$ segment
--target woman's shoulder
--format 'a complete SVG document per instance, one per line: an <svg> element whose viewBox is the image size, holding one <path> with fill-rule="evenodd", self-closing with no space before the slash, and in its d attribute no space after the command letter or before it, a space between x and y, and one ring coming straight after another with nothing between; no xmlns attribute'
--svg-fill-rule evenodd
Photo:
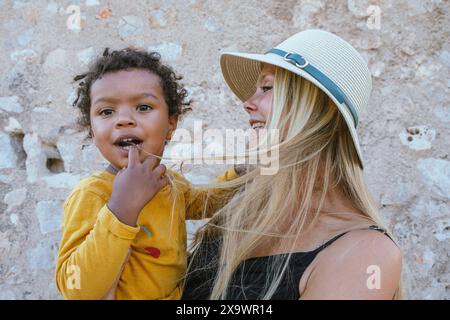
<svg viewBox="0 0 450 320"><path fill-rule="evenodd" d="M375 299L392 298L399 284L402 265L402 254L400 249L393 240L384 233L372 228L356 230L345 233L325 249L318 255L307 281L306 297L350 298Z"/></svg>
<svg viewBox="0 0 450 320"><path fill-rule="evenodd" d="M401 251L397 244L391 239L383 229L375 226L370 228L370 226L366 228L349 231L345 233L330 246L328 254L336 257L336 255L345 260L352 257L366 257L372 260L371 256L375 256L386 259L401 257ZM327 255L324 251L324 256Z"/></svg>

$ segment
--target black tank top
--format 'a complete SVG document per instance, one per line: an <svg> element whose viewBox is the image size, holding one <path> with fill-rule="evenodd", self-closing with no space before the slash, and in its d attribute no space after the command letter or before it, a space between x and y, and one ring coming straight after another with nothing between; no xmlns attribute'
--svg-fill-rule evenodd
<svg viewBox="0 0 450 320"><path fill-rule="evenodd" d="M209 299L213 285L217 270L217 262L220 245L220 238L216 238L207 241L203 241L196 250L190 271L186 276L182 299L187 300L204 300ZM234 273L228 290L227 299L234 300L258 300L262 298L260 295L265 285L266 277L267 272L271 272L270 267L275 258L284 259L289 255L286 253L269 256L257 257L244 260ZM306 269L314 259L318 253L330 245L348 232L345 232L333 238L314 250L306 252L299 252L293 253L288 263L287 269L283 276L279 285L272 297L275 300L296 300L300 298L299 291L299 284L301 277ZM382 232L390 238L385 230L374 225L362 230L370 229Z"/></svg>

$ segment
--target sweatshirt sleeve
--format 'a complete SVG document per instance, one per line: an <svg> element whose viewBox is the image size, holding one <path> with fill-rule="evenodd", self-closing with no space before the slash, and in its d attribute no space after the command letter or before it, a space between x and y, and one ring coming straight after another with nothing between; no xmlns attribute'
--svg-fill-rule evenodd
<svg viewBox="0 0 450 320"><path fill-rule="evenodd" d="M187 190L185 197L186 199L186 220L195 220L209 218L218 210L226 204L233 192L233 190L225 189L211 189L207 190L202 188L196 188L192 187ZM234 169L232 164L225 173L217 177L212 181L217 182L222 182L231 180L236 178L239 176ZM204 216L204 212L206 213L206 217Z"/></svg>
<svg viewBox="0 0 450 320"><path fill-rule="evenodd" d="M66 299L102 299L106 294L113 284L122 265L126 258L132 241L139 231L139 227L132 227L120 222L108 208L105 200L100 195L90 190L79 189L74 191L65 202L63 208L63 224L62 237L58 253L56 273L56 284L58 289Z"/></svg>

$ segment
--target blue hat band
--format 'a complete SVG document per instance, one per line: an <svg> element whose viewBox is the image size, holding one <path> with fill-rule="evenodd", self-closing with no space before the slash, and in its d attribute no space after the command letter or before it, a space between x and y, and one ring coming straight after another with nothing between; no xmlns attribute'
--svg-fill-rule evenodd
<svg viewBox="0 0 450 320"><path fill-rule="evenodd" d="M355 107L341 89L329 78L319 70L309 63L305 58L300 55L296 53L291 53L275 48L273 48L268 51L265 54L271 53L276 54L284 58L284 60L289 62L295 66L305 71L315 79L331 93L336 99L340 104L344 103L350 111L354 121L355 127L356 129L358 122L358 116Z"/></svg>

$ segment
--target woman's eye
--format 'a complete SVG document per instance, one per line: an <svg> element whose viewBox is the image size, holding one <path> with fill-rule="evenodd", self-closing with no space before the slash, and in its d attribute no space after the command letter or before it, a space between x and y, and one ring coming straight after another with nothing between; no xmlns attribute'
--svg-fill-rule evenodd
<svg viewBox="0 0 450 320"><path fill-rule="evenodd" d="M106 116L108 116L112 114L113 110L111 109L104 109L100 111L99 115Z"/></svg>
<svg viewBox="0 0 450 320"><path fill-rule="evenodd" d="M136 108L140 111L148 111L152 109L152 107L148 105L140 105Z"/></svg>
<svg viewBox="0 0 450 320"><path fill-rule="evenodd" d="M270 86L262 86L261 88L263 92L266 92L272 89L274 87Z"/></svg>

